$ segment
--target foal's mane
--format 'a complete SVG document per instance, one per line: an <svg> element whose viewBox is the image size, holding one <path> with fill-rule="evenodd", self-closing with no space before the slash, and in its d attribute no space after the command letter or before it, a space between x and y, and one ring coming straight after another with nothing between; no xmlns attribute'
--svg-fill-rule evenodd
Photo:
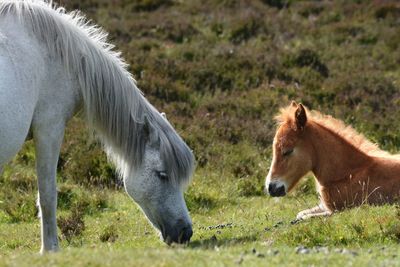
<svg viewBox="0 0 400 267"><path fill-rule="evenodd" d="M158 133L161 157L165 163L166 171L172 181L180 184L190 177L193 170L194 162L193 154L172 127L144 97L136 85L136 81L127 70L127 65L121 57L120 52L113 50L114 46L107 41L107 33L97 26L88 21L82 14L77 11L68 13L61 7L57 7L51 2L39 0L5 0L0 2L0 16L10 15L14 17L27 28L31 29L38 40L44 44L52 56L61 60L69 72L76 77L81 88L86 114L88 121L97 134L104 145L108 154L125 177L142 163L143 157L148 136L144 124L146 118L152 128Z"/></svg>
<svg viewBox="0 0 400 267"><path fill-rule="evenodd" d="M311 111L305 107L306 112L307 116L307 122L313 122L326 129L337 136L343 139L348 143L362 152L370 156L377 156L384 157L391 156L389 153L380 149L377 144L373 143L366 138L363 134L359 133L351 126L345 124L344 122L329 115L322 114L321 112L315 110ZM290 105L280 109L280 112L275 118L279 125L286 123L293 123L295 119L294 116L296 110L295 106Z"/></svg>

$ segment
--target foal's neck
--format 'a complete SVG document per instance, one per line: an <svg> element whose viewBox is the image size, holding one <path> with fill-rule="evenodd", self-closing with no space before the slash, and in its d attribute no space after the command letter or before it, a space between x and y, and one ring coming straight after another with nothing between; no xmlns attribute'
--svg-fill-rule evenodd
<svg viewBox="0 0 400 267"><path fill-rule="evenodd" d="M327 128L317 123L313 122L307 128L307 136L310 136L313 149L313 166L312 170L320 185L324 186L328 186L333 183L349 178L353 172L367 164L370 159L370 157L351 144L338 134Z"/></svg>

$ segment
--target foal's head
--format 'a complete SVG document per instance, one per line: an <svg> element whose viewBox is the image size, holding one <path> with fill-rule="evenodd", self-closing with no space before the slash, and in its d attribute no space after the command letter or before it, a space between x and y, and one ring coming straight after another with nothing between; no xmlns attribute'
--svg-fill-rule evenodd
<svg viewBox="0 0 400 267"><path fill-rule="evenodd" d="M307 112L303 105L292 102L290 106L281 110L281 114L277 116L277 119L280 124L275 135L273 143L273 158L269 172L266 179L266 188L271 196L283 196L294 187L301 177L311 170L312 166L311 154L310 152L312 148L309 142L306 141L307 119Z"/></svg>

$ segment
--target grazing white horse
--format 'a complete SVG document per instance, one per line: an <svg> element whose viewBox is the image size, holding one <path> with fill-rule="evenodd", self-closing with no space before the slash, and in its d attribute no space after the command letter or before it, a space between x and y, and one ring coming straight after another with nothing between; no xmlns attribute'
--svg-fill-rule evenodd
<svg viewBox="0 0 400 267"><path fill-rule="evenodd" d="M194 167L194 159L191 151L166 120L141 94L119 53L112 50L113 46L106 41L106 34L96 26L88 24L85 18L77 12L67 14L64 9L39 0L0 1L0 168L17 153L31 128L35 142L39 195L38 203L41 215L42 252L58 250L56 215L57 198L56 181L56 168L66 123L79 108L83 107L86 113L88 122L95 131L102 142L108 155L116 165L123 177L126 191L137 202L153 225L160 231L165 242L187 243L192 235L192 225L183 196L183 191L191 177Z"/></svg>

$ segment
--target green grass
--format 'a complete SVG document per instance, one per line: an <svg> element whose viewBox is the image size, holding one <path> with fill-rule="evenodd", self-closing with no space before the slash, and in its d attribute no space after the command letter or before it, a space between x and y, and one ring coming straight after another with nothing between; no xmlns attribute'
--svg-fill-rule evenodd
<svg viewBox="0 0 400 267"><path fill-rule="evenodd" d="M264 197L238 198L233 205L225 199L217 198L219 207L206 212L192 211L194 234L192 241L188 246L177 246L169 247L162 243L139 210L126 195L119 192L110 192L113 207L93 216L84 216L86 228L81 236L73 238L71 242L62 239L61 245L62 249L59 253L42 256L38 256L39 244L39 229L38 222L4 223L0 225L0 245L1 252L0 265L11 266L89 266L137 266L141 265L164 266L188 265L197 266L217 266L232 265L242 260L245 266L255 266L259 264L298 266L329 264L333 266L367 265L372 266L383 264L395 265L398 261L397 255L400 251L398 246L400 229L393 233L392 223L396 220L396 209L390 206L380 207L365 207L337 214L329 218L317 219L293 225L289 223L300 209L309 207L316 202L316 198L311 196L306 198L289 197L278 200ZM112 226L116 238L111 242L102 242L101 237ZM296 254L296 247L303 245L311 249L310 254ZM326 247L324 251L317 252L319 246ZM229 224L223 228L215 226ZM344 248L350 252L340 252Z"/></svg>
<svg viewBox="0 0 400 267"><path fill-rule="evenodd" d="M400 7L397 1L380 1L208 0L132 0L59 0L69 9L79 9L110 33L111 40L123 54L146 97L160 110L167 113L167 117L195 153L197 164L195 176L185 197L193 219L194 237L188 247L169 247L163 244L135 204L123 193L114 168L108 163L100 145L91 140L81 114L73 119L68 127L58 166L59 199L58 220L62 251L56 254L39 256L40 237L35 205L36 185L34 144L30 140L6 168L0 179L0 265L21 266L177 266L229 266L233 265L304 266L385 266L398 265L400 230L399 210L394 206L372 207L366 206L336 214L328 218L318 218L294 225L290 224L298 212L318 204L312 178L305 179L287 198L273 199L263 195L263 185L271 160L271 145L275 130L274 116L280 108L295 100L345 121L389 152L400 151L400 104L400 30ZM307 246L309 254L295 253L298 246ZM230 223L232 227L219 229L214 226Z"/></svg>
<svg viewBox="0 0 400 267"><path fill-rule="evenodd" d="M229 178L223 178L215 187L223 190L210 190L206 180L213 179L200 171L195 178L196 192L192 186L186 196L193 220L194 235L189 246L175 246L169 247L161 242L156 232L148 223L139 209L126 194L120 191L108 190L108 207L90 214L84 214L85 229L81 235L75 236L68 241L60 235L61 249L60 253L38 256L40 243L39 224L37 220L15 223L5 220L6 215L0 213L0 248L1 252L0 265L11 266L137 266L141 265L162 266L205 266L219 266L241 264L245 266L255 266L263 264L274 266L286 265L293 266L323 265L342 266L360 265L376 266L381 264L395 265L398 261L400 235L399 210L394 206L372 207L366 206L336 214L328 218L318 218L296 224L290 224L298 211L311 207L318 202L314 194L301 194L301 190L310 183L306 181L290 196L278 199L261 196L247 197L237 197L230 187L223 188ZM309 249L309 254L296 254L298 246L304 246ZM67 216L71 211L61 210L58 216Z"/></svg>

